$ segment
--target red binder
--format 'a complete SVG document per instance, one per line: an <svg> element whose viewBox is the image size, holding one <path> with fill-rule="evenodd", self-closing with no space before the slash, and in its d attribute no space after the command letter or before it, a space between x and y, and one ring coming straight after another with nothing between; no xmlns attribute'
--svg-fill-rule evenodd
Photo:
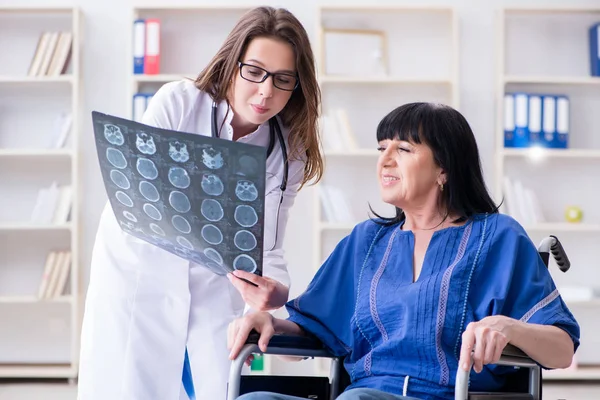
<svg viewBox="0 0 600 400"><path fill-rule="evenodd" d="M160 68L160 21L157 19L146 19L146 42L144 64L144 74L159 74Z"/></svg>

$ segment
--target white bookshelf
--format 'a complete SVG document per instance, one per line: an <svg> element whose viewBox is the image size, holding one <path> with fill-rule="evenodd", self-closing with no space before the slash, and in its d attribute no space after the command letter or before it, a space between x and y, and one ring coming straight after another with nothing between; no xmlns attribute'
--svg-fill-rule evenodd
<svg viewBox="0 0 600 400"><path fill-rule="evenodd" d="M497 70L496 75L496 102L494 195L497 202L503 199L502 181L506 177L522 181L524 186L531 188L539 199L546 222L524 226L534 243L551 234L559 237L571 262L571 270L563 275L551 261L550 271L558 287L565 286L587 287L600 284L596 250L600 241L600 210L597 206L597 199L600 194L598 175L600 168L600 137L597 133L600 128L600 78L590 76L587 29L594 23L600 21L600 8L506 8L499 11L496 29ZM569 149L504 148L504 96L505 92L521 92L537 94L563 94L568 96L570 101ZM600 307L600 301L595 300L580 302L566 302L581 326L581 345L576 356L579 368L572 370L544 371L544 381L600 381L600 342L594 334L600 326L597 317ZM568 223L564 216L566 206L578 206L584 211L581 223Z"/></svg>
<svg viewBox="0 0 600 400"><path fill-rule="evenodd" d="M0 68L0 178L3 196L0 202L0 310L0 318L3 322L0 328L0 378L76 378L78 369L81 291L79 279L80 235L79 206L81 202L79 186L79 113L82 90L80 72L82 14L79 9L69 7L43 8L25 7L0 7L0 50L12 56L4 58ZM28 76L28 71L42 32L73 32L72 49L68 70L58 76ZM73 202L69 223L38 225L29 221L39 189L50 185L52 181L71 185L73 190ZM73 257L64 295L48 299L38 299L37 294L48 253L54 250L70 250ZM61 112L71 113L71 130L67 145L61 149L47 148L46 141L56 117ZM9 50L19 47L20 51Z"/></svg>
<svg viewBox="0 0 600 400"><path fill-rule="evenodd" d="M322 130L326 168L323 180L313 189L314 209L313 233L314 265L316 271L340 240L349 233L356 224L368 218L369 204L380 214L392 216L394 209L381 201L375 173L378 156L376 138L376 126L386 114L402 104L417 101L441 102L459 109L459 83L458 74L459 36L457 16L453 8L437 7L386 6L380 7L366 4L362 6L326 6L318 8L317 19L317 41L315 45L322 98L322 109L324 116L339 108L345 109L357 147L341 149L329 149L326 145L327 127ZM387 44L387 73L383 75L328 75L325 70L326 50L325 32L330 30L372 30L384 32ZM328 220L320 195L321 187L330 185L336 187L347 201L353 217L346 220ZM328 374L330 361L321 359L316 364L316 375ZM352 187L339 186L345 182L353 182ZM410 56L410 64L404 61Z"/></svg>

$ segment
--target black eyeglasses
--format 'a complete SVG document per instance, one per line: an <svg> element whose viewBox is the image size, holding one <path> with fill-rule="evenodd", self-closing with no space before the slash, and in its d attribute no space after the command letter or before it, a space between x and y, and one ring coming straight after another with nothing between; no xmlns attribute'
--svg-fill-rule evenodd
<svg viewBox="0 0 600 400"><path fill-rule="evenodd" d="M273 76L273 85L280 90L288 91L292 91L296 89L299 83L298 77L288 73L272 73L258 66L243 63L238 61L238 65L240 69L240 76L246 80L255 83L263 83L269 76Z"/></svg>

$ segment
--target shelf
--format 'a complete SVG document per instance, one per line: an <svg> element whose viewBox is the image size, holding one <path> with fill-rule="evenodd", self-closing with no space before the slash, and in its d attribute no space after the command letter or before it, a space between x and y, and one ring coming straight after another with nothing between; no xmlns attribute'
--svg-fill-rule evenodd
<svg viewBox="0 0 600 400"><path fill-rule="evenodd" d="M196 72L191 74L158 74L154 75L138 74L133 74L133 80L138 83L158 83L165 82L163 83L174 81L178 81L187 78L195 79L198 75Z"/></svg>
<svg viewBox="0 0 600 400"><path fill-rule="evenodd" d="M19 84L44 83L74 83L74 78L70 75L63 75L59 76L41 76L37 77L29 76L0 76L0 83L15 83Z"/></svg>
<svg viewBox="0 0 600 400"><path fill-rule="evenodd" d="M72 296L60 296L55 298L41 299L35 296L5 296L0 298L0 304L54 304L52 303L61 304L69 304L72 300Z"/></svg>
<svg viewBox="0 0 600 400"><path fill-rule="evenodd" d="M326 151L322 154L326 157L378 157L381 153L375 149L355 149L357 150L337 151Z"/></svg>
<svg viewBox="0 0 600 400"><path fill-rule="evenodd" d="M600 381L600 367L579 367L579 368L568 370L549 370L543 372L543 380L564 380L575 381L579 380L588 381Z"/></svg>
<svg viewBox="0 0 600 400"><path fill-rule="evenodd" d="M27 223L14 223L10 224L0 224L0 232L5 231L48 231L71 230L73 226L69 223L56 225L47 224L49 225L43 225Z"/></svg>
<svg viewBox="0 0 600 400"><path fill-rule="evenodd" d="M75 378L77 375L77 369L68 364L0 364L0 377L7 378Z"/></svg>
<svg viewBox="0 0 600 400"><path fill-rule="evenodd" d="M408 78L384 77L356 77L334 76L324 76L319 79L320 84L334 83L349 84L439 84L452 85L453 81L449 79L416 77Z"/></svg>
<svg viewBox="0 0 600 400"><path fill-rule="evenodd" d="M15 13L72 13L74 10L74 8L66 7L46 7L42 8L32 7L26 7L0 6L0 13L14 12Z"/></svg>
<svg viewBox="0 0 600 400"><path fill-rule="evenodd" d="M543 223L541 224L532 225L528 226L524 226L524 229L529 232L535 231L539 231L551 233L568 232L581 232L600 233L600 224L589 224L567 223Z"/></svg>
<svg viewBox="0 0 600 400"><path fill-rule="evenodd" d="M351 231L356 225L356 223L348 222L321 222L319 226L320 231L321 230L330 230L347 231Z"/></svg>
<svg viewBox="0 0 600 400"><path fill-rule="evenodd" d="M550 149L535 147L537 148L511 148L513 149L506 148L501 151L504 157L528 157L536 159L547 158L596 158L600 159L600 150L569 149Z"/></svg>
<svg viewBox="0 0 600 400"><path fill-rule="evenodd" d="M0 149L0 157L72 157L74 153L69 149Z"/></svg>
<svg viewBox="0 0 600 400"><path fill-rule="evenodd" d="M523 13L526 14L561 13L600 13L600 8L584 7L521 7L512 7L508 8L504 8L504 12L508 14L519 14Z"/></svg>
<svg viewBox="0 0 600 400"><path fill-rule="evenodd" d="M520 84L549 84L572 85L600 85L600 77L572 77L564 76L566 77L554 76L504 76L504 84L522 83Z"/></svg>

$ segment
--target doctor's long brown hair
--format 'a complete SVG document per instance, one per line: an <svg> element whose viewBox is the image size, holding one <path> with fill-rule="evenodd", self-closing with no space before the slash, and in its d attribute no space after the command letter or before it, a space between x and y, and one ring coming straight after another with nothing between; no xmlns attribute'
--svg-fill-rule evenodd
<svg viewBox="0 0 600 400"><path fill-rule="evenodd" d="M208 66L200 73L195 82L197 88L207 93L216 101L227 100L227 95L231 85L231 79L238 70L238 63L252 39L259 37L268 37L278 39L290 44L295 52L297 74L299 78L299 86L295 89L283 110L278 114L284 125L290 130L288 159L306 158L306 162L302 184L311 181L315 183L323 176L323 160L319 149L320 143L317 124L320 107L321 94L316 78L314 57L306 31L294 15L285 9L268 7L259 7L249 11L242 16Z"/></svg>

